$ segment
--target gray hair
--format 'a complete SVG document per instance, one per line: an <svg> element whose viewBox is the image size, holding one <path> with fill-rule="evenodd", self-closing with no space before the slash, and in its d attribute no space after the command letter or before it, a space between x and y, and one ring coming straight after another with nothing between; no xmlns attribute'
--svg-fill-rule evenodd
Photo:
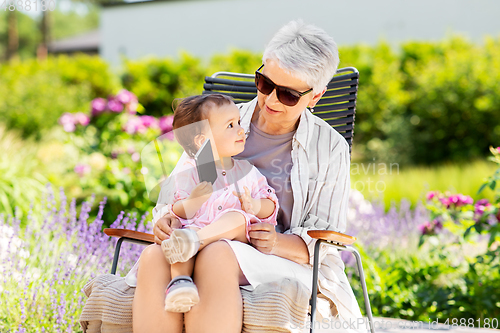
<svg viewBox="0 0 500 333"><path fill-rule="evenodd" d="M289 22L278 31L271 40L264 51L262 60L264 64L270 59L277 60L280 67L294 76L306 82L312 88L315 94L321 92L331 79L335 73L339 64L338 48L332 37L331 37L323 30L313 25L306 24L301 20Z"/></svg>

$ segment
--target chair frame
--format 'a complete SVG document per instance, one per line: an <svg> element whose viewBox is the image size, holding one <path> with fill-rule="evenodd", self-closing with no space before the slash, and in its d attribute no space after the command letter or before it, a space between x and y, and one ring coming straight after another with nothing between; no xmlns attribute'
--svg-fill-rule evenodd
<svg viewBox="0 0 500 333"><path fill-rule="evenodd" d="M312 112L326 121L344 137L348 143L351 152L354 123L355 109L359 73L355 67L347 67L338 70L336 74L348 73L352 74L335 76L327 87L335 89L345 86L346 78L352 80L351 88L343 89L344 96L335 97L335 90L331 93L327 93L321 98L319 104L325 98L327 106L320 106L315 109L320 113ZM355 258L362 288L366 312L369 322L371 333L375 333L373 320L360 253L352 245L357 238L339 232L324 230L309 230L308 235L317 240L314 250L312 292L310 303L311 307L311 323L310 332L314 333L317 302L319 259L319 252L321 244L334 247L339 251L347 251L353 254ZM245 101L253 99L257 93L255 86L246 81L218 79L222 77L228 77L247 80L254 79L254 74L246 74L221 71L205 78L204 90L203 94L218 93L229 95L236 100ZM155 243L154 235L131 230L106 228L103 232L109 236L119 238L115 250L111 273L115 275L121 246L124 241L138 244L147 245Z"/></svg>

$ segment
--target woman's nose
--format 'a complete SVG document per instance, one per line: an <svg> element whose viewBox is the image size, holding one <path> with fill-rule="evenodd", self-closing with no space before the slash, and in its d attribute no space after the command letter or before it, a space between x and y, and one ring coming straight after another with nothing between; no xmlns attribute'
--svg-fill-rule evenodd
<svg viewBox="0 0 500 333"><path fill-rule="evenodd" d="M274 90L268 95L267 96L266 104L269 106L278 104L280 103L277 97L277 93L276 89L272 89Z"/></svg>

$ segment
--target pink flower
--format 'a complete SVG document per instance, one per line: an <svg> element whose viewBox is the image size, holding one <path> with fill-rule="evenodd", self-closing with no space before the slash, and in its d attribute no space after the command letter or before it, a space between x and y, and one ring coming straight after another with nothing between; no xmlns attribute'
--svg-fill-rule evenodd
<svg viewBox="0 0 500 333"><path fill-rule="evenodd" d="M428 192L426 196L426 200L429 201L433 199L437 194L435 191L432 191Z"/></svg>
<svg viewBox="0 0 500 333"><path fill-rule="evenodd" d="M93 117L105 111L107 107L107 102L105 99L101 98L95 98L91 103L91 113Z"/></svg>
<svg viewBox="0 0 500 333"><path fill-rule="evenodd" d="M69 132L74 132L76 128L74 120L74 116L70 113L65 113L58 119L59 124L63 126L64 131Z"/></svg>
<svg viewBox="0 0 500 333"><path fill-rule="evenodd" d="M442 204L447 207L449 207L451 203L449 199L450 198L444 197L439 199Z"/></svg>
<svg viewBox="0 0 500 333"><path fill-rule="evenodd" d="M144 133L147 129L148 128L144 126L143 122L140 117L136 117L134 116L128 120L124 127L124 129L128 134L132 135L138 133Z"/></svg>
<svg viewBox="0 0 500 333"><path fill-rule="evenodd" d="M479 220L479 218L483 215L485 211L489 210L491 206L493 205L489 203L487 199L482 199L478 201L477 202L474 207L475 208L474 212L476 221L477 220Z"/></svg>
<svg viewBox="0 0 500 333"><path fill-rule="evenodd" d="M140 159L140 154L137 152L136 152L132 154L131 158L133 162L138 162Z"/></svg>
<svg viewBox="0 0 500 333"><path fill-rule="evenodd" d="M119 101L113 98L112 98L108 100L107 106L109 110L119 113L120 112L123 110L123 104Z"/></svg>
<svg viewBox="0 0 500 333"><path fill-rule="evenodd" d="M418 226L418 228L422 235L428 235L435 234L439 231L442 230L443 226L441 222L440 221L435 219L431 222L427 221L422 224Z"/></svg>
<svg viewBox="0 0 500 333"><path fill-rule="evenodd" d="M138 103L137 99L134 99L126 105L126 110L131 114L135 114L137 110L138 104Z"/></svg>
<svg viewBox="0 0 500 333"><path fill-rule="evenodd" d="M140 120L141 120L143 126L147 128L154 128L158 127L158 121L155 117L146 115L144 116L140 116Z"/></svg>
<svg viewBox="0 0 500 333"><path fill-rule="evenodd" d="M173 116L169 115L171 116L164 116L159 119L159 126L161 130L162 134L169 132L173 130Z"/></svg>
<svg viewBox="0 0 500 333"><path fill-rule="evenodd" d="M500 153L500 146L496 148L497 152Z"/></svg>
<svg viewBox="0 0 500 333"><path fill-rule="evenodd" d="M77 164L74 169L75 172L81 177L82 177L87 174L90 173L91 169L89 165L83 164Z"/></svg>
<svg viewBox="0 0 500 333"><path fill-rule="evenodd" d="M116 100L123 104L127 104L131 102L135 96L134 94L129 91L125 89L121 89L116 96Z"/></svg>
<svg viewBox="0 0 500 333"><path fill-rule="evenodd" d="M79 112L75 114L74 115L74 122L83 126L87 126L89 124L90 120L90 119L86 114Z"/></svg>
<svg viewBox="0 0 500 333"><path fill-rule="evenodd" d="M166 133L162 136L171 141L174 141L175 138L174 133L175 132L171 131Z"/></svg>

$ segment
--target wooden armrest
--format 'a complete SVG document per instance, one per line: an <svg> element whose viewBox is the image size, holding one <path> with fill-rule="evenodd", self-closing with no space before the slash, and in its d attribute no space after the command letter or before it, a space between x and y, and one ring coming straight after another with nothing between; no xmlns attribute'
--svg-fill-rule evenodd
<svg viewBox="0 0 500 333"><path fill-rule="evenodd" d="M343 245L349 245L353 244L356 240L356 237L329 230L310 230L306 233L311 237L317 239L327 240L332 241L339 243Z"/></svg>
<svg viewBox="0 0 500 333"><path fill-rule="evenodd" d="M103 230L106 235L119 238L121 237L125 237L137 240L140 240L148 242L153 243L155 242L154 235L152 234L125 229L106 228Z"/></svg>

